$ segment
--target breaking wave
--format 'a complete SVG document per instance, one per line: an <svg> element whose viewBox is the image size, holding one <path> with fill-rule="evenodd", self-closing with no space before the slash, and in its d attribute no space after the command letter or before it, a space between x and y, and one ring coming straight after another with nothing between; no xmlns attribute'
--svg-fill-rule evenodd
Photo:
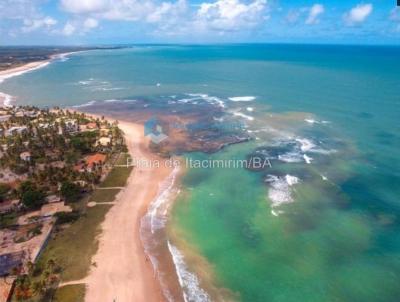
<svg viewBox="0 0 400 302"><path fill-rule="evenodd" d="M182 289L185 302L211 302L210 298L206 291L203 290L200 286L199 280L194 273L190 272L184 260L184 257L180 251L168 241L168 248L172 256L178 278L179 283Z"/></svg>
<svg viewBox="0 0 400 302"><path fill-rule="evenodd" d="M254 96L240 96L236 97L229 97L228 99L234 102L246 102L253 101L257 98Z"/></svg>
<svg viewBox="0 0 400 302"><path fill-rule="evenodd" d="M299 183L299 178L288 174L283 177L281 177L274 175L269 175L265 178L265 182L267 182L270 186L268 192L268 196L271 201L272 205L271 204L272 210L271 212L275 217L284 212L283 211L274 209L284 204L293 202L292 193L292 189L291 187Z"/></svg>

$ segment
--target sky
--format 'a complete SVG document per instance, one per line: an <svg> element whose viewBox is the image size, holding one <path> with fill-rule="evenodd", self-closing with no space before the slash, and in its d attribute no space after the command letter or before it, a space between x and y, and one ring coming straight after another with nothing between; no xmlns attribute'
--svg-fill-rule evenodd
<svg viewBox="0 0 400 302"><path fill-rule="evenodd" d="M396 0L376 0L372 1L348 0L327 0L323 1L295 0L157 0L0 0L0 45L63 45L120 44L151 43L307 43L354 44L400 44L400 8L396 7Z"/></svg>

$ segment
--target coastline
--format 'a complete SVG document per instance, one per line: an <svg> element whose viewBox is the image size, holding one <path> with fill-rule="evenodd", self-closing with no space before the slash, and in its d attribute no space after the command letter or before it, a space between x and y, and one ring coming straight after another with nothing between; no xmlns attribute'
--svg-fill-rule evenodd
<svg viewBox="0 0 400 302"><path fill-rule="evenodd" d="M46 60L44 61L37 61L28 63L24 65L13 68L8 69L6 70L0 71L0 84L5 80L13 77L21 75L25 73L39 69L44 67L50 64L51 60ZM13 105L11 104L15 99L16 98L12 96L7 94L0 91L0 106L7 107Z"/></svg>
<svg viewBox="0 0 400 302"><path fill-rule="evenodd" d="M29 62L29 63L19 66L0 71L0 84L6 80L13 77L22 75L22 74L36 70L47 66L56 60L65 60L68 56L79 53L87 51L86 49L81 51L75 51L55 54L51 55L49 59L45 60ZM5 107L12 106L12 102L15 102L15 97L0 91L0 105Z"/></svg>
<svg viewBox="0 0 400 302"><path fill-rule="evenodd" d="M125 187L116 198L116 203L107 214L101 226L101 233L99 237L99 249L93 257L93 263L97 264L83 280L70 281L63 285L84 283L87 289L84 301L99 301L105 299L112 301L167 301L171 296L176 301L183 301L182 291L179 284L172 256L169 252L162 251L163 257L167 256L170 261L165 261L163 268L168 270L170 276L166 278L161 277L155 261L151 256L142 237L148 231L142 229L142 223L153 203L157 203L157 199L169 193L165 192L176 188L175 181L181 172L167 167L148 168L135 168L132 172ZM143 125L123 121L119 125L124 132L129 152L132 156L153 160L165 161L147 149L148 142L144 135ZM7 79L48 66L55 60L62 60L71 55L82 51L77 51L52 55L48 60L30 62L21 66L0 71L0 84ZM15 97L0 91L0 106L9 107L15 101ZM99 115L86 113L97 118ZM114 120L110 116L106 119ZM172 183L168 184L172 178Z"/></svg>
<svg viewBox="0 0 400 302"><path fill-rule="evenodd" d="M117 197L116 203L107 214L101 226L102 232L99 238L99 248L92 261L96 264L84 281L87 286L85 301L89 302L102 301L156 301L166 301L159 279L146 252L141 239L141 220L146 214L149 207L159 194L163 183L174 173L172 168L162 167L136 167L132 172L124 189ZM143 125L126 122L120 122L119 127L124 131L128 148L131 156L139 157L149 160L162 160L153 154L147 147L147 141L144 136Z"/></svg>

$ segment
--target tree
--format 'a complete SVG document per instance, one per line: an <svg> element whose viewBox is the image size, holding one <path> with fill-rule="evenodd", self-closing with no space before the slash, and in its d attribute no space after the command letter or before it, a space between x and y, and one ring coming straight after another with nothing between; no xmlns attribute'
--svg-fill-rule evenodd
<svg viewBox="0 0 400 302"><path fill-rule="evenodd" d="M0 183L0 202L4 201L7 195L7 194L11 189L11 188L8 184L2 183Z"/></svg>
<svg viewBox="0 0 400 302"><path fill-rule="evenodd" d="M75 201L79 198L80 194L80 186L76 184L69 181L66 181L62 183L61 188L61 195L67 202L71 202Z"/></svg>
<svg viewBox="0 0 400 302"><path fill-rule="evenodd" d="M38 208L42 205L43 205L45 200L45 196L43 192L39 190L35 189L34 189L26 191L22 194L21 199L22 203L28 208L30 209L34 209Z"/></svg>
<svg viewBox="0 0 400 302"><path fill-rule="evenodd" d="M21 184L19 188L19 194L21 198L22 203L29 209L35 209L40 207L44 203L45 199L45 194L39 189L30 181L26 181L22 183Z"/></svg>

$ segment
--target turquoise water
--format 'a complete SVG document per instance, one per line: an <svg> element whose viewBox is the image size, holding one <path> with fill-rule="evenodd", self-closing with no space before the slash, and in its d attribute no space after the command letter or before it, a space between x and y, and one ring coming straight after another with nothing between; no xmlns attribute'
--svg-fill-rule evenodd
<svg viewBox="0 0 400 302"><path fill-rule="evenodd" d="M90 101L147 99L156 107L160 100L177 100L189 97L187 93L209 95L200 97L206 102L212 96L224 102L227 114L241 113L253 118L234 116L246 123L253 140L248 143L232 146L212 155L193 153L185 156L197 159L211 158L216 159L243 158L256 151L271 158L272 168L257 172L241 169L190 169L183 180L186 193L181 195L173 208L171 228L184 230L184 241L194 247L211 264L214 286L229 289L239 301L397 301L400 294L400 200L400 166L399 162L400 134L400 48L388 47L313 46L279 45L230 45L221 46L149 46L130 49L93 51L72 56L66 62L56 62L40 70L7 80L0 85L0 91L16 96L17 102L43 106L84 104ZM229 97L254 96L255 100L247 102L232 102ZM199 272L199 265L195 262L186 263L193 272ZM111 109L118 111L119 102L111 102ZM206 289L211 287L205 279L199 283ZM303 155L313 159L308 165Z"/></svg>

